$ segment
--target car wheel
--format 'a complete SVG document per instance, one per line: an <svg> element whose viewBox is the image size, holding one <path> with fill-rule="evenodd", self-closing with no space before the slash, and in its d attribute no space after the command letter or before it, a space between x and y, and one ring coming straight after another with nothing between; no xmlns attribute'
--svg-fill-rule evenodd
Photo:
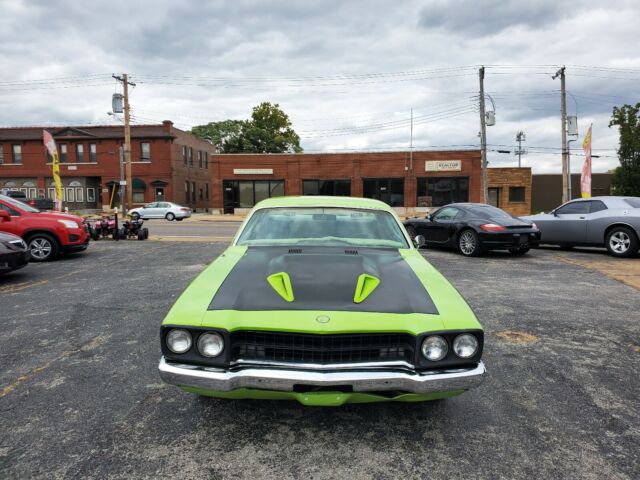
<svg viewBox="0 0 640 480"><path fill-rule="evenodd" d="M514 255L523 255L527 253L530 249L530 247L514 247L509 249L509 252Z"/></svg>
<svg viewBox="0 0 640 480"><path fill-rule="evenodd" d="M171 212L170 212L165 215L166 220L171 221L175 220L175 214L174 214Z"/></svg>
<svg viewBox="0 0 640 480"><path fill-rule="evenodd" d="M458 248L460 252L465 256L480 256L482 253L482 251L477 233L472 230L468 229L463 231L460 235L458 239Z"/></svg>
<svg viewBox="0 0 640 480"><path fill-rule="evenodd" d="M57 257L59 250L59 245L57 241L53 236L46 234L37 234L30 237L27 243L30 251L31 259L36 262L42 262L51 260Z"/></svg>
<svg viewBox="0 0 640 480"><path fill-rule="evenodd" d="M607 249L612 256L619 257L629 257L635 254L638 250L638 239L633 231L627 227L615 227L608 232L606 239L606 245Z"/></svg>

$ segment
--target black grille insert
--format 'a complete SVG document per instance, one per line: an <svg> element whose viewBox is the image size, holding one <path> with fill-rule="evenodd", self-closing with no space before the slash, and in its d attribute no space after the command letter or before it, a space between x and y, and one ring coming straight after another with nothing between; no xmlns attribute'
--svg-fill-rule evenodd
<svg viewBox="0 0 640 480"><path fill-rule="evenodd" d="M248 360L322 364L403 361L413 364L415 343L415 339L412 335L400 333L378 334L327 334L323 335L274 332L239 331L231 334L231 361Z"/></svg>

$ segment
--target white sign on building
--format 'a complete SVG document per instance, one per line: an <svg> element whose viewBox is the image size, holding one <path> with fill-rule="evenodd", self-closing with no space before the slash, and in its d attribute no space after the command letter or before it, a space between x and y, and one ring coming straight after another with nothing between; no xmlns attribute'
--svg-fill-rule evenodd
<svg viewBox="0 0 640 480"><path fill-rule="evenodd" d="M462 164L462 160L448 160L444 161L425 161L425 172L431 172L438 171L436 172L445 171L461 171Z"/></svg>
<svg viewBox="0 0 640 480"><path fill-rule="evenodd" d="M233 173L239 175L272 175L273 173L273 169L252 169L246 168L248 169L235 169L234 168Z"/></svg>

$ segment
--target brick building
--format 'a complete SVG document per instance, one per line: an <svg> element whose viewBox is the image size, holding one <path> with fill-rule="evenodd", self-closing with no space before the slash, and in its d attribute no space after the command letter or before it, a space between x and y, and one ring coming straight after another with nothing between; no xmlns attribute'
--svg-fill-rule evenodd
<svg viewBox="0 0 640 480"><path fill-rule="evenodd" d="M504 210L516 216L529 215L531 212L532 190L532 175L531 168L526 167L518 168L504 168L499 167L488 169L488 203Z"/></svg>
<svg viewBox="0 0 640 480"><path fill-rule="evenodd" d="M286 195L335 195L358 196L381 199L401 212L439 206L456 201L480 201L481 195L480 153L477 149L456 151L443 151L385 152L298 154L220 154L212 156L213 208L227 213L244 211L260 200L271 196Z"/></svg>
<svg viewBox="0 0 640 480"><path fill-rule="evenodd" d="M51 160L46 154L42 140L42 131L46 128L53 136L58 146L60 157L60 171L63 187L64 203L70 210L83 209L102 209L118 203L121 149L124 143L124 126L67 126L60 127L0 128L0 189L18 189L24 191L29 198L54 198L54 187L51 172ZM210 159L215 150L214 146L174 127L170 120L156 125L137 125L131 127L132 147L132 180L134 206L153 201L162 200L173 201L199 210L210 209L212 202Z"/></svg>

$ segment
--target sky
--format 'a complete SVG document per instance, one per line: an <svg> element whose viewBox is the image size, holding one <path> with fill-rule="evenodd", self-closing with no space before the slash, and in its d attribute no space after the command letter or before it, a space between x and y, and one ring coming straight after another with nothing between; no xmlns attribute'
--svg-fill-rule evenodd
<svg viewBox="0 0 640 480"><path fill-rule="evenodd" d="M250 118L251 108L263 101L277 103L289 116L306 152L409 150L479 148L479 67L484 64L487 109L495 111L496 124L487 128L489 166L517 166L515 136L520 130L526 134L522 164L541 174L561 171L560 80L551 77L562 66L566 66L567 112L578 117L578 136L572 144L572 172L579 172L583 161L581 145L589 125L593 123L594 172L603 172L616 166L617 129L608 127L613 106L640 102L640 54L637 30L640 20L640 2L634 0L607 1L521 0L270 1L264 0L205 1L38 1L0 0L0 126L116 124L123 120L109 115L112 94L121 91L111 74L127 73L135 84L130 97L134 123L157 123L167 118L183 129L213 121Z"/></svg>

